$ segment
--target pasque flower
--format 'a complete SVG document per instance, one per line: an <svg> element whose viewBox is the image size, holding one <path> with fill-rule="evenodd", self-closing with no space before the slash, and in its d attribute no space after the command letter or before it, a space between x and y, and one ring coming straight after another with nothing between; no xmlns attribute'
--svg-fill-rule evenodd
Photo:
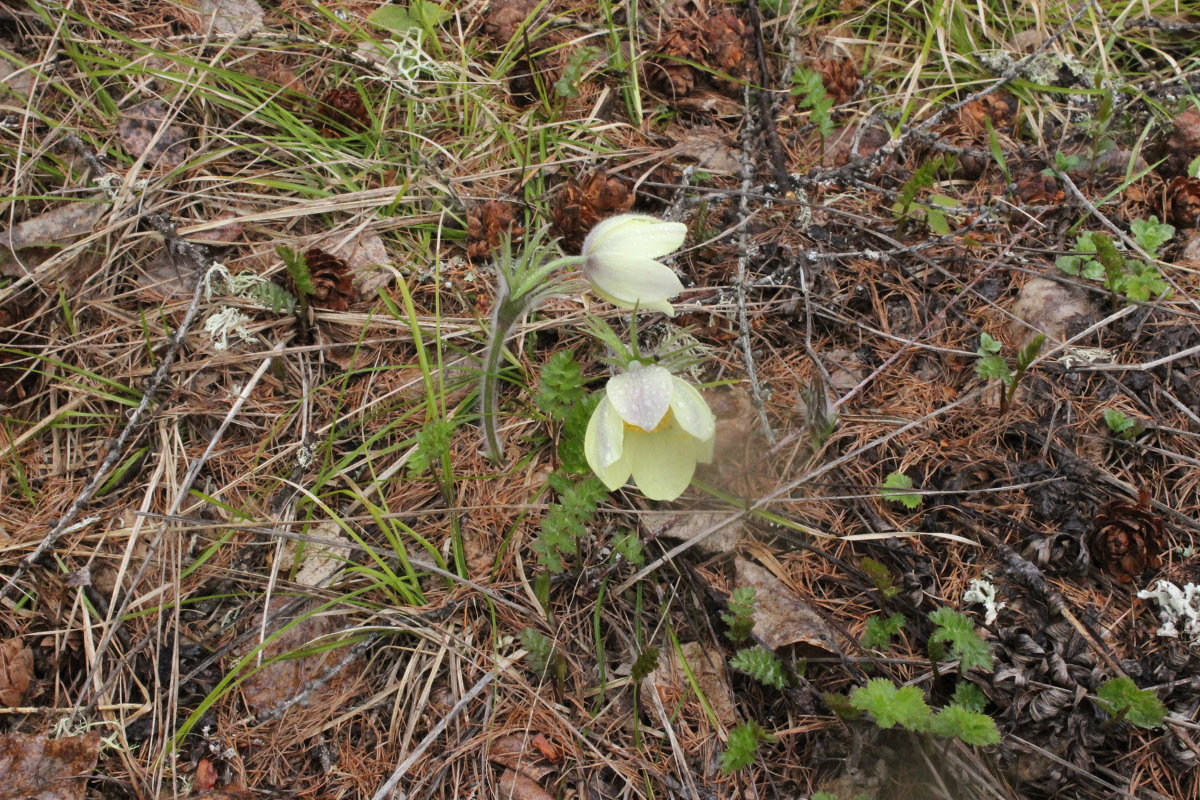
<svg viewBox="0 0 1200 800"><path fill-rule="evenodd" d="M716 419L699 391L661 366L644 366L634 363L627 371L612 378L590 420L585 437L585 458L595 473L610 490L623 486L631 477L644 495L653 500L674 500L682 494L691 482L697 464L712 461Z"/></svg>
<svg viewBox="0 0 1200 800"><path fill-rule="evenodd" d="M666 222L646 215L624 214L604 219L590 231L582 245L583 271L593 290L604 299L621 308L631 309L635 307L663 312L673 316L675 311L667 300L683 291L682 283L670 268L656 260L680 247L686 235L686 226L680 223Z"/></svg>

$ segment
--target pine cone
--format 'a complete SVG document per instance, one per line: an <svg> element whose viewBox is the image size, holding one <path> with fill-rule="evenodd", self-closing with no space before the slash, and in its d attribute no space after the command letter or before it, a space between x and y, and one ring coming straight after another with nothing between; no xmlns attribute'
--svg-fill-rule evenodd
<svg viewBox="0 0 1200 800"><path fill-rule="evenodd" d="M1170 181L1167 190L1168 215L1172 223L1186 228L1200 227L1200 178L1177 176Z"/></svg>
<svg viewBox="0 0 1200 800"><path fill-rule="evenodd" d="M552 209L555 232L562 237L568 249L578 251L591 228L604 218L627 211L632 207L634 195L627 183L619 177L606 175L603 171L597 171L579 179L570 179L563 188Z"/></svg>
<svg viewBox="0 0 1200 800"><path fill-rule="evenodd" d="M304 253L309 273L315 290L309 301L314 307L336 311L346 311L355 298L353 277L346 263L341 259L318 248L311 248Z"/></svg>
<svg viewBox="0 0 1200 800"><path fill-rule="evenodd" d="M1089 544L1093 561L1121 583L1128 583L1140 578L1145 571L1159 569L1162 564L1161 555L1165 546L1161 519L1149 509L1147 503L1135 505L1120 500L1107 503L1100 509L1094 522Z"/></svg>
<svg viewBox="0 0 1200 800"><path fill-rule="evenodd" d="M704 23L703 30L702 46L707 57L702 61L719 72L737 78L743 77L748 59L746 51L746 25L733 11L727 9L710 18ZM715 85L726 91L738 89L737 83L717 76L710 76Z"/></svg>
<svg viewBox="0 0 1200 800"><path fill-rule="evenodd" d="M1026 205L1053 205L1061 202L1064 197L1064 192L1055 177L1037 172L1018 179L1015 188L1016 196Z"/></svg>
<svg viewBox="0 0 1200 800"><path fill-rule="evenodd" d="M339 87L328 92L320 99L318 111L319 115L339 126L338 128L324 127L320 132L327 138L336 138L347 135L347 132L356 132L366 130L370 124L370 116L359 92L353 87Z"/></svg>
<svg viewBox="0 0 1200 800"><path fill-rule="evenodd" d="M811 68L820 74L825 90L834 100L835 104L845 103L853 97L857 89L859 78L856 65L852 59L814 59L811 63Z"/></svg>
<svg viewBox="0 0 1200 800"><path fill-rule="evenodd" d="M482 21L482 29L499 48L507 45L515 36L520 25L540 5L540 0L492 0Z"/></svg>
<svg viewBox="0 0 1200 800"><path fill-rule="evenodd" d="M1011 127L1015 119L1016 99L1004 92L997 92L969 102L959 109L958 122L961 129L983 137L979 141L987 143L987 122L989 121L995 130L1002 131Z"/></svg>
<svg viewBox="0 0 1200 800"><path fill-rule="evenodd" d="M650 88L659 93L674 98L684 97L695 89L697 81L696 69L680 60L700 62L703 58L703 46L699 32L692 25L685 25L670 32L659 41L654 50L660 55L650 57L645 63L645 78Z"/></svg>
<svg viewBox="0 0 1200 800"><path fill-rule="evenodd" d="M1173 131L1163 147L1160 157L1165 156L1166 160L1158 169L1161 174L1169 176L1186 175L1187 166L1200 154L1200 111L1188 110L1177 117L1173 122Z"/></svg>
<svg viewBox="0 0 1200 800"><path fill-rule="evenodd" d="M467 210L467 257L472 260L486 259L499 247L503 237L507 234L514 240L520 237L526 231L518 223L519 206L508 201L489 200L475 204Z"/></svg>

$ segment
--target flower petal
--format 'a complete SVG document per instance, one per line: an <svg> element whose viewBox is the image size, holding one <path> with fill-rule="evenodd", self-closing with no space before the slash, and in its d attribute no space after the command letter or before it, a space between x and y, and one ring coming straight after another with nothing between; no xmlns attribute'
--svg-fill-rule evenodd
<svg viewBox="0 0 1200 800"><path fill-rule="evenodd" d="M584 448L585 457L589 465L597 473L619 461L623 452L624 423L607 397L603 397L599 402L590 419L585 433Z"/></svg>
<svg viewBox="0 0 1200 800"><path fill-rule="evenodd" d="M632 430L626 433L625 461L630 464L634 481L641 492L648 498L654 500L675 500L688 488L694 474L696 463L694 456L695 439L680 428L672 424L662 430L647 434Z"/></svg>
<svg viewBox="0 0 1200 800"><path fill-rule="evenodd" d="M671 303L666 301L648 302L644 301L636 302L631 302L613 297L592 284L592 291L602 299L619 308L632 309L637 308L644 311L657 311L672 317L676 314Z"/></svg>
<svg viewBox="0 0 1200 800"><path fill-rule="evenodd" d="M715 417L701 393L695 387L678 377L672 375L672 389L671 410L682 429L700 441L709 440L715 438Z"/></svg>
<svg viewBox="0 0 1200 800"><path fill-rule="evenodd" d="M684 287L674 271L651 258L643 256L627 256L615 257L606 253L591 255L584 264L584 275L596 291L618 306L630 308L635 304L645 307L650 303L664 301L681 293Z"/></svg>
<svg viewBox="0 0 1200 800"><path fill-rule="evenodd" d="M582 250L583 255L589 256L595 253L623 256L657 258L672 252L680 247L686 238L687 227L681 223L666 222L651 216L632 214L624 214L604 220L589 232Z"/></svg>
<svg viewBox="0 0 1200 800"><path fill-rule="evenodd" d="M615 376L609 380L606 390L606 397L622 421L646 431L653 431L663 419L670 407L672 396L672 377L668 370L659 366L643 366L634 363L626 372Z"/></svg>

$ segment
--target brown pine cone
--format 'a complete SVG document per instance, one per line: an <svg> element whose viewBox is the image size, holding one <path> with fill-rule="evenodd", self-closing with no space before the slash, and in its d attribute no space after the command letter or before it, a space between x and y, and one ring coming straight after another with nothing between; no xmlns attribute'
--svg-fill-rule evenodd
<svg viewBox="0 0 1200 800"><path fill-rule="evenodd" d="M1182 176L1177 176L1168 183L1167 194L1168 216L1171 222L1184 228L1200 227L1200 178L1193 178Z"/></svg>
<svg viewBox="0 0 1200 800"><path fill-rule="evenodd" d="M506 234L516 241L526 230L518 223L519 207L510 201L488 200L472 205L467 211L467 257L472 260L486 259L499 247L503 238Z"/></svg>
<svg viewBox="0 0 1200 800"><path fill-rule="evenodd" d="M1026 205L1053 205L1061 202L1064 197L1064 192L1054 176L1036 172L1020 178L1016 183L1015 190L1016 196Z"/></svg>
<svg viewBox="0 0 1200 800"><path fill-rule="evenodd" d="M540 0L494 0L489 4L482 21L482 29L499 48L505 46L515 37L517 30L526 19L540 4Z"/></svg>
<svg viewBox="0 0 1200 800"><path fill-rule="evenodd" d="M1140 578L1146 571L1159 569L1162 564L1161 556L1165 546L1161 519L1148 506L1148 497L1142 495L1146 502L1137 505L1118 500L1107 503L1099 511L1094 521L1089 543L1092 559L1101 568L1122 583L1129 583Z"/></svg>
<svg viewBox="0 0 1200 800"><path fill-rule="evenodd" d="M746 50L746 25L733 11L727 9L710 18L704 23L702 45L706 57L702 62L719 72L737 79L744 75L749 59ZM710 77L718 88L727 91L738 89L736 82L715 75Z"/></svg>
<svg viewBox="0 0 1200 800"><path fill-rule="evenodd" d="M853 59L831 59L819 58L812 61L810 67L821 75L822 80L825 90L833 99L836 105L844 103L853 97L857 89L859 81L858 71Z"/></svg>
<svg viewBox="0 0 1200 800"><path fill-rule="evenodd" d="M681 60L702 62L704 53L701 33L691 25L685 23L682 27L672 30L659 40L655 48L656 55L646 60L644 69L646 82L652 90L672 98L684 97L695 89L697 81L696 69Z"/></svg>
<svg viewBox="0 0 1200 800"><path fill-rule="evenodd" d="M310 299L311 304L317 308L338 311L346 311L355 298L353 277L346 263L341 259L318 248L310 248L304 254L309 273L315 290Z"/></svg>
<svg viewBox="0 0 1200 800"><path fill-rule="evenodd" d="M326 126L320 131L325 138L337 138L355 132L366 130L370 125L370 115L358 90L352 87L339 87L328 92L320 99L317 111L319 116L336 124L337 128Z"/></svg>
<svg viewBox="0 0 1200 800"><path fill-rule="evenodd" d="M608 175L602 171L597 171L581 178L568 180L554 204L552 211L555 232L562 237L567 248L577 252L588 233L601 219L627 211L632 207L634 195L629 186L622 178Z"/></svg>
<svg viewBox="0 0 1200 800"><path fill-rule="evenodd" d="M1172 133L1163 146L1159 157L1166 157L1164 163L1157 168L1160 174L1171 176L1186 175L1187 166L1200 154L1200 111L1188 110L1178 116L1173 122Z"/></svg>

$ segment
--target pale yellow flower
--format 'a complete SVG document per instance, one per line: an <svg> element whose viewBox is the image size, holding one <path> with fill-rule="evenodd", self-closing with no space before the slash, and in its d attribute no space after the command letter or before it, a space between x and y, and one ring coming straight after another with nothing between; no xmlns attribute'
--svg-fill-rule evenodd
<svg viewBox="0 0 1200 800"><path fill-rule="evenodd" d="M666 222L646 215L622 214L603 220L590 231L584 242L581 254L584 259L583 272L595 292L604 299L621 308L637 308L659 311L673 316L675 311L667 300L683 292L683 285L672 269L655 260L681 247L686 235L686 226L680 223Z"/></svg>
<svg viewBox="0 0 1200 800"><path fill-rule="evenodd" d="M652 500L674 500L683 493L691 482L697 464L712 461L715 435L715 418L699 391L661 366L643 366L634 364L624 373L612 378L589 422L585 437L585 456L593 471L610 490L618 489L632 477L639 490Z"/></svg>

